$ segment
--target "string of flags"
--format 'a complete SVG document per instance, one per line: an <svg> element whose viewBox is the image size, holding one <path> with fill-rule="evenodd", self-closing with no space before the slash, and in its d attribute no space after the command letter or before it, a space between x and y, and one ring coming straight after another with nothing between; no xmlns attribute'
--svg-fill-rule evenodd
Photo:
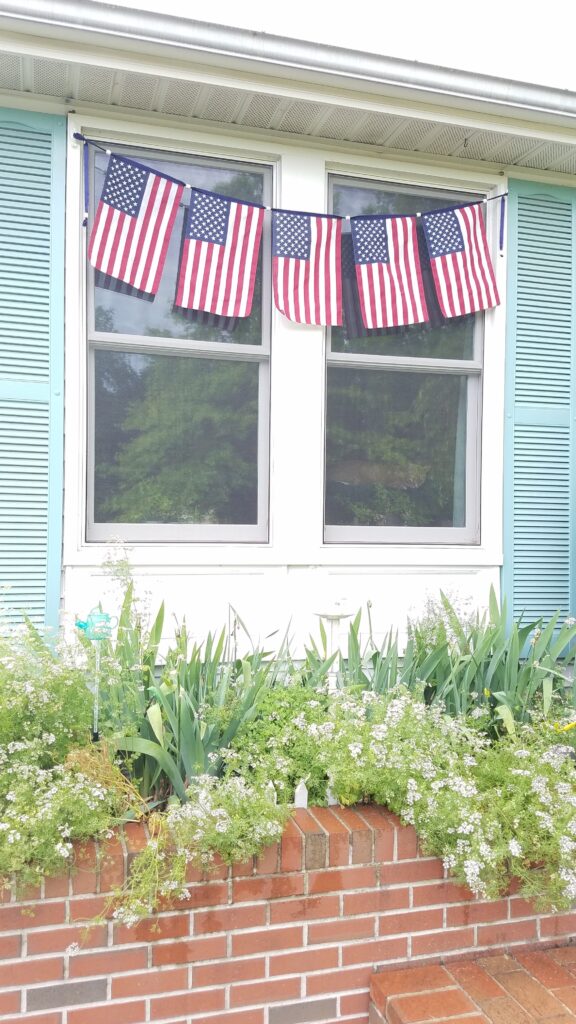
<svg viewBox="0 0 576 1024"><path fill-rule="evenodd" d="M366 331L421 323L431 319L426 298L417 230L418 217L423 225L426 253L440 310L446 319L495 307L500 301L486 235L481 201L414 215L361 215L348 218L272 208L272 282L275 307L289 320L302 324L330 326L342 325L343 292L351 280L342 266L342 220L350 220L353 262L363 327ZM233 318L250 316L266 207L196 188L133 160L107 151L110 158L88 245L88 258L95 269L107 278L130 287L131 292L151 301L157 293L173 228L185 187L191 190L190 205L186 207L174 305L182 310ZM90 141L78 132L73 136L84 143L85 156ZM88 209L87 162L85 158L85 202Z"/></svg>

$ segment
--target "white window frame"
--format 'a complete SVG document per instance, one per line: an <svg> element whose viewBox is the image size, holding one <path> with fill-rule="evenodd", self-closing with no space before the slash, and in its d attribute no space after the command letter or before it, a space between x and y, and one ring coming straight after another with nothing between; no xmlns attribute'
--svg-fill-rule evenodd
<svg viewBox="0 0 576 1024"><path fill-rule="evenodd" d="M324 443L324 544L329 545L359 544L384 545L462 545L479 546L481 542L481 482L482 460L481 455L484 330L484 315L476 314L474 327L473 358L468 360L409 357L331 352L331 331L327 329L326 354L325 418ZM343 368L386 373L411 373L467 376L465 498L466 522L463 527L435 527L332 525L326 523L326 496L327 474L326 454L327 426L328 371L335 368ZM476 194L475 190L452 189L448 186L409 184L393 179L361 177L343 172L332 172L328 178L329 210L333 209L334 186L339 184L385 191L400 191L415 194L438 194L438 208L448 205L453 201L455 205L463 201L486 198L486 192Z"/></svg>
<svg viewBox="0 0 576 1024"><path fill-rule="evenodd" d="M86 540L87 544L109 542L111 537L130 543L173 544L192 543L269 543L270 385L271 338L271 248L270 229L265 220L262 238L262 345L241 345L222 342L149 337L135 334L109 334L95 330L95 271L87 260L86 342L87 348L87 431ZM258 379L257 472L257 524L211 524L94 522L95 456L95 352L99 350L144 353L155 355L256 363L259 367ZM115 152L154 166L154 159L184 164L181 178L186 181L185 164L190 163L224 167L229 170L246 170L261 171L263 176L263 204L272 205L274 168L270 163L199 154L157 146L149 148L102 140L99 145L113 148ZM91 225L97 199L91 186ZM94 163L91 159L90 164L92 184Z"/></svg>

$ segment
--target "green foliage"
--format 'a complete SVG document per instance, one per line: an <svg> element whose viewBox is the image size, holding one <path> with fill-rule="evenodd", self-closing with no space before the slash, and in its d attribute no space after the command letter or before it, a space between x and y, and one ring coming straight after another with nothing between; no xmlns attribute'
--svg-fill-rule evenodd
<svg viewBox="0 0 576 1024"><path fill-rule="evenodd" d="M239 775L250 779L262 787L271 782L279 800L284 803L292 802L295 787L302 779L307 786L310 804L322 804L326 801L326 773L315 757L316 743L309 730L309 725L320 725L326 718L328 703L326 689L314 689L302 684L300 676L295 674L289 684L268 689L263 694L259 703L257 716L238 731L230 750L225 757L228 775Z"/></svg>
<svg viewBox="0 0 576 1024"><path fill-rule="evenodd" d="M27 623L21 632L0 637L0 744L15 760L27 760L29 750L33 750L33 761L41 767L47 768L62 762L72 746L89 742L92 701L83 668L79 666L79 650L65 648L53 649L31 623Z"/></svg>
<svg viewBox="0 0 576 1024"><path fill-rule="evenodd" d="M187 792L187 803L169 805L167 813L153 822L155 837L134 863L129 881L122 892L117 894L114 916L129 924L161 907L166 900L190 898L185 886L188 865L208 871L216 855L226 863L243 862L260 853L264 847L279 840L289 813L287 806L277 806L265 790L238 777L220 781L212 776L203 776L196 779Z"/></svg>

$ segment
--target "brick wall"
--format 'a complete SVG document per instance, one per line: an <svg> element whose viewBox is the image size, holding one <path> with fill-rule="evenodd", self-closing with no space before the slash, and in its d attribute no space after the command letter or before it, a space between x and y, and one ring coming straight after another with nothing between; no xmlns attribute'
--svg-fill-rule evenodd
<svg viewBox="0 0 576 1024"><path fill-rule="evenodd" d="M218 868L209 880L198 878L190 886L190 900L132 928L110 921L87 929L85 923L103 910L109 892L122 882L136 851L147 841L144 826L130 825L100 850L91 842L78 848L72 877L45 880L41 892L29 893L26 901L17 903L6 894L0 909L0 1024L30 1021L39 1024L182 1024L298 1024L307 1022L367 1024L369 976L376 967L469 954L475 950L553 943L576 933L576 914L536 915L529 903L514 894L494 902L475 901L466 889L445 878L440 860L420 855L415 833L381 808L296 810L279 845L269 848L257 862Z"/></svg>

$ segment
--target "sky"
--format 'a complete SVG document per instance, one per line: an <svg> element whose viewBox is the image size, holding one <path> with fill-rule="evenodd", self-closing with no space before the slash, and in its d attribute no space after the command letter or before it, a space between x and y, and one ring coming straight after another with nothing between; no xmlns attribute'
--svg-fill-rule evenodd
<svg viewBox="0 0 576 1024"><path fill-rule="evenodd" d="M161 10L167 14L336 45L517 80L576 90L576 62L574 58L576 17L571 0L549 0L544 4L531 4L530 0L488 0L483 5L457 0L402 0L393 4L388 0L357 0L349 5L339 0L290 0L285 4L272 0L221 0L209 6L194 5L188 0L162 0ZM159 0L113 0L116 5L157 12Z"/></svg>

